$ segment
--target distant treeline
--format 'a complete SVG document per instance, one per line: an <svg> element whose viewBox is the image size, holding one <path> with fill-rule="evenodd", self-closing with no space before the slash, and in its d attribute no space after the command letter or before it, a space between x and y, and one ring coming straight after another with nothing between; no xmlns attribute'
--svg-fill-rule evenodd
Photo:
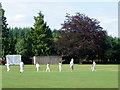
<svg viewBox="0 0 120 90"><path fill-rule="evenodd" d="M103 57L102 58L101 60L100 58L98 59L99 63L118 63L120 59L120 55L119 57L120 53L119 48L120 44L119 40L120 40L119 38L110 36L107 36L107 40L106 43L108 44L110 48L106 50L106 51ZM30 27L24 28L19 28L15 27L17 28L8 28L10 29L9 32L9 36L13 38L14 41L11 42L15 42L11 44L14 44L10 46L15 46L10 48L14 48L11 50L15 52L11 54L19 54L17 50L20 49L18 48L24 46L24 43L21 42L28 38L30 31L31 33L31 29ZM53 30L51 30L54 42L56 42L58 36L59 38L60 34L58 32L60 31L56 29ZM88 63L87 61L91 62L90 59L85 61L84 62L84 58L82 58L83 62L84 63ZM70 57L64 56L63 58L70 60ZM75 58L77 63L80 62L80 59L76 59L76 56ZM56 54L54 51L53 54L54 55L58 55L56 50ZM69 61L67 62L66 60L66 63L69 63ZM18 51L21 52L22 52L23 51ZM21 54L23 53L19 53Z"/></svg>
<svg viewBox="0 0 120 90"><path fill-rule="evenodd" d="M32 29L28 27L24 28L20 28L16 27L14 28L9 28L9 36L17 39L21 39L26 38L31 30Z"/></svg>

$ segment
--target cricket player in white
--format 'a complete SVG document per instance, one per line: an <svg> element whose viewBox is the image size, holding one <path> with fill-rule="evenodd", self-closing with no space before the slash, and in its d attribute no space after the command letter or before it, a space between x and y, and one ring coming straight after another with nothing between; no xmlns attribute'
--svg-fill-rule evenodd
<svg viewBox="0 0 120 90"><path fill-rule="evenodd" d="M24 64L21 60L20 65L20 73L24 71L24 68L23 70L24 66Z"/></svg>
<svg viewBox="0 0 120 90"><path fill-rule="evenodd" d="M39 68L40 66L37 62L36 67L37 73L39 70Z"/></svg>
<svg viewBox="0 0 120 90"><path fill-rule="evenodd" d="M73 57L70 62L70 66L71 72L73 71L74 61Z"/></svg>
<svg viewBox="0 0 120 90"><path fill-rule="evenodd" d="M62 61L60 61L59 64L59 70L61 73L62 69Z"/></svg>
<svg viewBox="0 0 120 90"><path fill-rule="evenodd" d="M92 70L92 71L96 71L96 65L95 61L93 61Z"/></svg>
<svg viewBox="0 0 120 90"><path fill-rule="evenodd" d="M6 65L7 71L8 73L10 70L10 64L8 63L4 64Z"/></svg>
<svg viewBox="0 0 120 90"><path fill-rule="evenodd" d="M50 72L49 63L48 63L46 67L46 73L47 71Z"/></svg>

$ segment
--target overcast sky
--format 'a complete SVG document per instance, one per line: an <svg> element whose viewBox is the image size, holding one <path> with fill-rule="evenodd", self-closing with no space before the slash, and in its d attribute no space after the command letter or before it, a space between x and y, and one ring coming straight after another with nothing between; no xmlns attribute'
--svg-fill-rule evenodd
<svg viewBox="0 0 120 90"><path fill-rule="evenodd" d="M59 1L51 0L14 0L0 0L1 3L2 1L2 7L5 11L5 15L7 18L7 23L8 23L10 27L33 27L34 21L34 16L36 16L39 11L43 11L41 12L43 13L45 18L45 22L47 22L47 25L52 29L59 29L61 28L61 24L64 22L66 13L68 13L71 15L75 15L76 12L81 12L79 13L84 14L91 18L94 18L101 22L100 23L100 24L103 28L103 29L107 31L109 35L116 36L117 38L118 34L118 0L103 0L101 3L101 0L84 0L84 2L81 0L66 0L62 1L58 0Z"/></svg>

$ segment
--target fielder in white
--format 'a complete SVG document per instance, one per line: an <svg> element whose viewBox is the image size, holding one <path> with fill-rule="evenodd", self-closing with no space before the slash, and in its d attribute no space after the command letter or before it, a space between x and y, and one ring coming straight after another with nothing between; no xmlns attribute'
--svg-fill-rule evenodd
<svg viewBox="0 0 120 90"><path fill-rule="evenodd" d="M62 61L60 61L59 64L59 70L61 73L62 69Z"/></svg>
<svg viewBox="0 0 120 90"><path fill-rule="evenodd" d="M37 62L36 67L37 73L39 70L39 68L40 66Z"/></svg>
<svg viewBox="0 0 120 90"><path fill-rule="evenodd" d="M62 62L66 61L64 60L60 60L59 64L59 68L58 66L60 73L62 70Z"/></svg>
<svg viewBox="0 0 120 90"><path fill-rule="evenodd" d="M46 72L50 72L49 63L48 63L46 67Z"/></svg>
<svg viewBox="0 0 120 90"><path fill-rule="evenodd" d="M11 71L10 70L10 64L8 63L4 64L6 65L7 72Z"/></svg>
<svg viewBox="0 0 120 90"><path fill-rule="evenodd" d="M20 73L24 72L24 64L21 60L20 65Z"/></svg>
<svg viewBox="0 0 120 90"><path fill-rule="evenodd" d="M74 68L73 69L74 63L74 59L72 58L70 62L70 68L71 72L72 72Z"/></svg>
<svg viewBox="0 0 120 90"><path fill-rule="evenodd" d="M96 71L96 65L95 61L93 61L92 70L92 71Z"/></svg>

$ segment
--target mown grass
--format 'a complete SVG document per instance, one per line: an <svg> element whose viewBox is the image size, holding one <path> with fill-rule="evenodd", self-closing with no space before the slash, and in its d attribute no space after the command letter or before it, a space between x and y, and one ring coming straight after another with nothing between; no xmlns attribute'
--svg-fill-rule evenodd
<svg viewBox="0 0 120 90"><path fill-rule="evenodd" d="M51 72L45 72L45 69L46 65L40 65L40 71L38 72L36 72L36 69L34 65L25 65L24 68L24 73L19 73L19 66L10 66L11 69L10 72L6 72L6 67L4 66L2 66L2 87L5 88L118 88L118 65L97 65L97 71L95 72L90 71L91 65L77 65L77 63L74 67L74 71L72 72L70 72L69 67L70 66L65 64L63 67L62 72L59 72L58 69L58 65L50 65Z"/></svg>

